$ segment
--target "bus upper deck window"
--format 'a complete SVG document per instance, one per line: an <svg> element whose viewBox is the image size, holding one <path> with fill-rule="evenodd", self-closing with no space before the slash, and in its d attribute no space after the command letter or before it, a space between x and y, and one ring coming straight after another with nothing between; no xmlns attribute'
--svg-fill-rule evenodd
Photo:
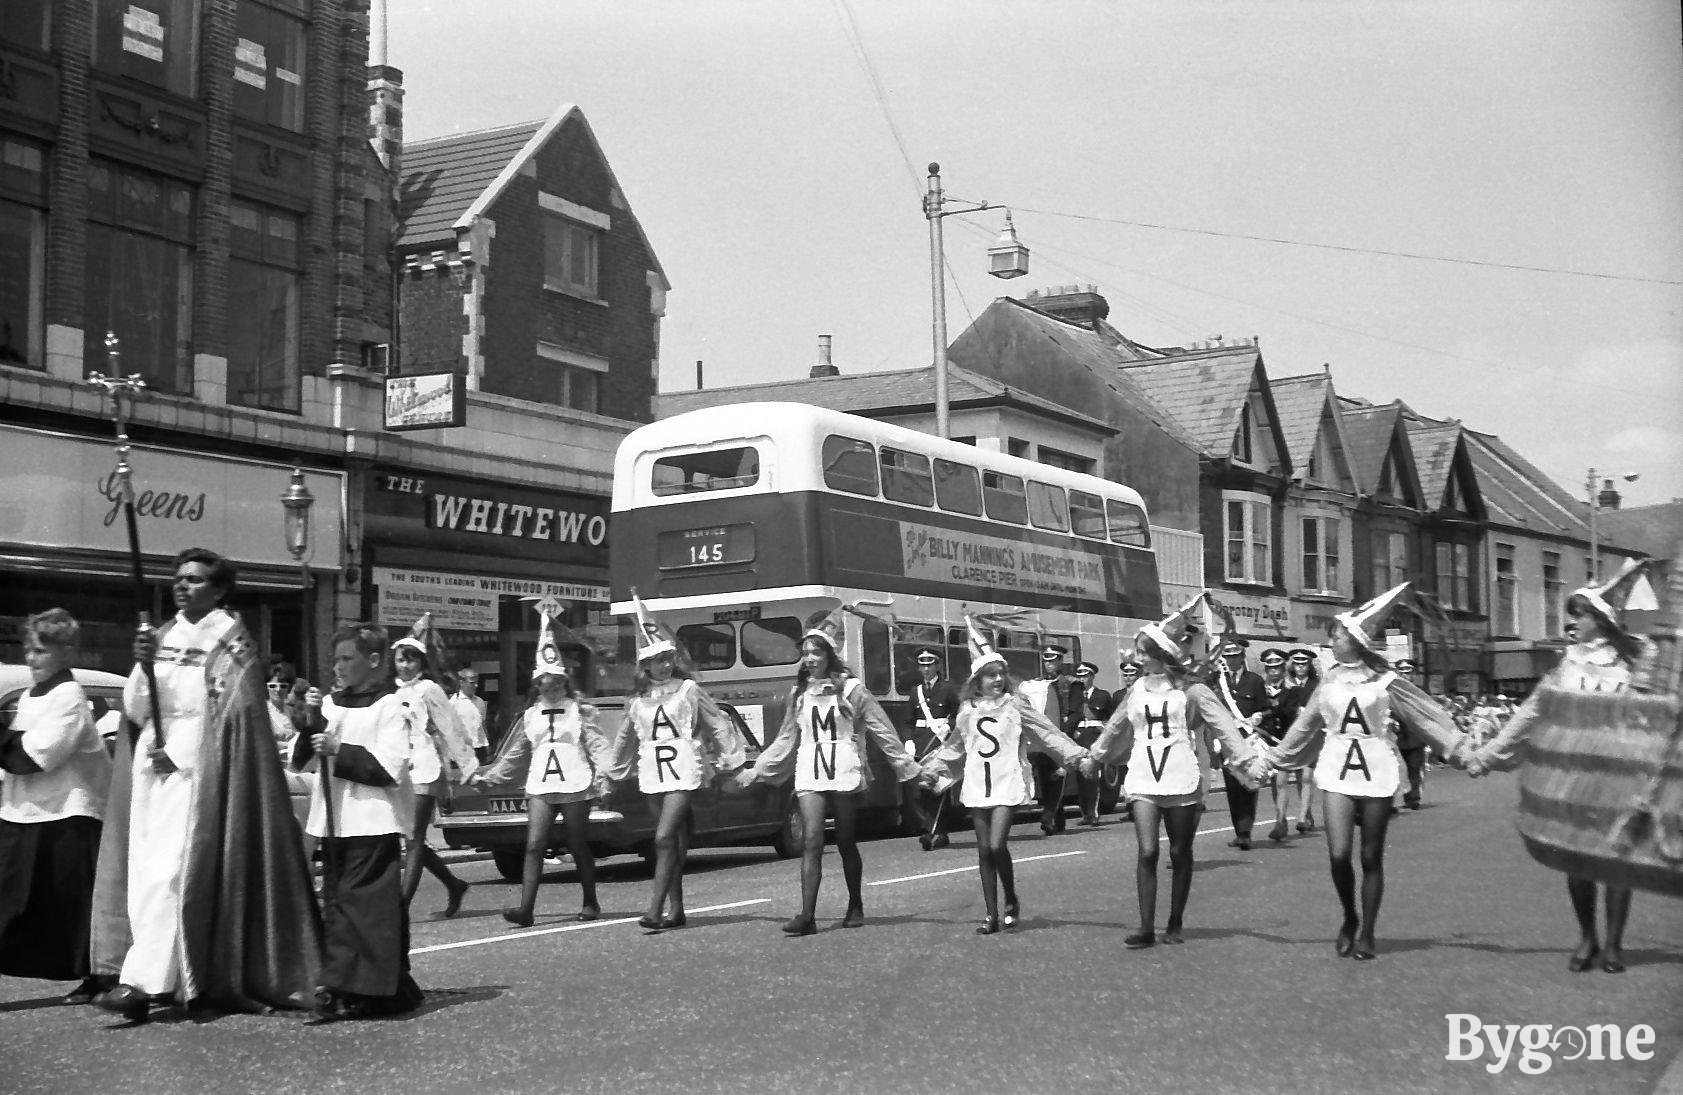
<svg viewBox="0 0 1683 1095"><path fill-rule="evenodd" d="M934 502L934 488L928 457L920 454L884 447L879 450L883 494L886 499L922 506L932 506Z"/></svg>
<svg viewBox="0 0 1683 1095"><path fill-rule="evenodd" d="M1069 499L1073 530L1076 535L1102 540L1106 538L1106 523L1103 500L1099 496L1080 491L1070 490Z"/></svg>
<svg viewBox="0 0 1683 1095"><path fill-rule="evenodd" d="M1145 547L1150 546L1150 538L1144 511L1135 505L1107 498L1106 505L1111 540L1117 543Z"/></svg>
<svg viewBox="0 0 1683 1095"><path fill-rule="evenodd" d="M775 617L743 622L741 629L742 656L744 665L750 667L763 667L793 664L799 660L801 636L804 630L800 620L795 617Z"/></svg>
<svg viewBox="0 0 1683 1095"><path fill-rule="evenodd" d="M653 466L651 487L656 497L721 490L750 486L758 481L760 470L760 457L757 449L751 446L734 447L666 456L656 460Z"/></svg>
<svg viewBox="0 0 1683 1095"><path fill-rule="evenodd" d="M1027 506L1024 493L1024 482L1021 478L985 470L982 475L982 491L986 514L991 519L1021 524L1027 522Z"/></svg>
<svg viewBox="0 0 1683 1095"><path fill-rule="evenodd" d="M1067 499L1063 488L1032 480L1028 484L1028 508L1033 525L1039 528L1062 532L1070 530L1070 518Z"/></svg>
<svg viewBox="0 0 1683 1095"><path fill-rule="evenodd" d="M732 625L728 623L692 624L679 627L675 635L683 646L695 668L702 671L727 669L734 665L736 660L736 637Z"/></svg>
<svg viewBox="0 0 1683 1095"><path fill-rule="evenodd" d="M982 514L981 495L977 470L968 464L936 458L934 462L935 496L940 508L947 511L977 516Z"/></svg>
<svg viewBox="0 0 1683 1095"><path fill-rule="evenodd" d="M825 484L835 490L875 497L878 493L877 465L875 452L872 445L867 442L838 435L828 435L821 450Z"/></svg>

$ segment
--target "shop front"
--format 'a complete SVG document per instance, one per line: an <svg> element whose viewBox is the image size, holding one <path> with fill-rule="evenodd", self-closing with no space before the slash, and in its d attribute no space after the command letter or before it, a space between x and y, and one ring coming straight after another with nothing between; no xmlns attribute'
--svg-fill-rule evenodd
<svg viewBox="0 0 1683 1095"><path fill-rule="evenodd" d="M1454 622L1427 626L1426 639L1422 644L1421 664L1426 690L1435 694L1460 695L1474 699L1491 690L1485 654L1488 631L1486 623Z"/></svg>
<svg viewBox="0 0 1683 1095"><path fill-rule="evenodd" d="M1297 633L1293 625L1292 602L1284 596L1243 593L1229 589L1214 589L1212 593L1215 602L1231 612L1238 635L1251 643L1282 644L1295 641Z"/></svg>
<svg viewBox="0 0 1683 1095"><path fill-rule="evenodd" d="M138 532L154 621L173 615L167 584L177 552L200 545L224 555L236 564L239 583L230 604L250 629L264 654L297 661L308 634L324 631L331 607L311 595L318 584L330 588L343 563L345 483L342 471L305 468L306 483L312 495L310 548L302 569L287 550L282 496L290 482L294 465L134 444L130 452ZM114 484L115 453L112 440L0 424L0 662L21 661L17 624L31 613L62 606L82 622L82 666L122 673L128 671L136 608L125 520Z"/></svg>
<svg viewBox="0 0 1683 1095"><path fill-rule="evenodd" d="M371 579L365 586L364 613L399 636L425 612L431 612L449 653L452 669L470 665L479 672L481 693L494 715L487 721L500 729L521 708L536 650L540 603L555 611L556 633L581 692L589 696L623 694L635 669L630 627L609 613L608 556L608 498L553 489L478 481L404 468L378 467L371 470L365 496L363 557Z"/></svg>

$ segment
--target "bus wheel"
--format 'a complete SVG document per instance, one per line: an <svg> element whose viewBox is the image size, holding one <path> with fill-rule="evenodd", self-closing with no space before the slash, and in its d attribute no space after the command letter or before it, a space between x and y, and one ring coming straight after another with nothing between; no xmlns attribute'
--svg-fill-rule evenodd
<svg viewBox="0 0 1683 1095"><path fill-rule="evenodd" d="M791 795L784 821L772 838L771 844L774 851L780 858L788 859L800 855L804 841L804 825L797 800Z"/></svg>
<svg viewBox="0 0 1683 1095"><path fill-rule="evenodd" d="M492 849L492 860L499 874L506 880L513 882L522 882L524 863L524 849Z"/></svg>
<svg viewBox="0 0 1683 1095"><path fill-rule="evenodd" d="M1102 768L1097 808L1100 815L1107 815L1115 809L1118 801L1122 796L1122 767L1117 765L1107 765Z"/></svg>

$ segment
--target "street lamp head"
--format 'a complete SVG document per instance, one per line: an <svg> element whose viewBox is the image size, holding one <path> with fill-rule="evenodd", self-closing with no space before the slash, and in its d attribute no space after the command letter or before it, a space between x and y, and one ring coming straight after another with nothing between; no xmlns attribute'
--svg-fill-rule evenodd
<svg viewBox="0 0 1683 1095"><path fill-rule="evenodd" d="M932 162L928 164L928 175L939 175L940 171L940 164L937 162Z"/></svg>
<svg viewBox="0 0 1683 1095"><path fill-rule="evenodd" d="M288 487L281 497L285 519L285 532L287 549L295 560L302 563L309 548L310 526L310 510L315 500L307 486L305 474L301 468L294 468Z"/></svg>
<svg viewBox="0 0 1683 1095"><path fill-rule="evenodd" d="M1029 249L1018 241L1010 211L1007 209L1004 229L995 244L988 249L990 274L1001 279L1010 279L1028 274Z"/></svg>

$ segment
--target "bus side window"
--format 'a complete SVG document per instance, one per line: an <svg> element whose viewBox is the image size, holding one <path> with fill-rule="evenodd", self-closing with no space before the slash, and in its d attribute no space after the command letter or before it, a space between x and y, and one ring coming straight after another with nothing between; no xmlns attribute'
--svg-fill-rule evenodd
<svg viewBox="0 0 1683 1095"><path fill-rule="evenodd" d="M1070 531L1070 522L1067 499L1063 488L1031 480L1028 484L1028 507L1032 523L1035 527L1062 532Z"/></svg>
<svg viewBox="0 0 1683 1095"><path fill-rule="evenodd" d="M1117 543L1145 547L1150 547L1150 539L1143 510L1131 504L1107 498L1106 505L1111 539Z"/></svg>
<svg viewBox="0 0 1683 1095"><path fill-rule="evenodd" d="M1106 524L1103 500L1099 496L1081 491L1070 490L1069 497L1073 531L1076 535L1101 540L1106 538Z"/></svg>
<svg viewBox="0 0 1683 1095"><path fill-rule="evenodd" d="M726 669L734 665L736 660L736 639L733 627L728 623L692 624L681 626L676 633L678 640L684 647L695 669L703 671Z"/></svg>
<svg viewBox="0 0 1683 1095"><path fill-rule="evenodd" d="M1020 524L1027 522L1027 506L1024 494L1024 483L1022 478L984 470L982 476L983 498L987 517L992 519Z"/></svg>
<svg viewBox="0 0 1683 1095"><path fill-rule="evenodd" d="M888 499L926 507L934 504L934 491L928 456L895 449L884 446L880 451L883 496Z"/></svg>
<svg viewBox="0 0 1683 1095"><path fill-rule="evenodd" d="M875 497L878 493L877 468L876 455L872 445L866 442L838 435L830 435L825 438L821 456L825 484L835 490Z"/></svg>
<svg viewBox="0 0 1683 1095"><path fill-rule="evenodd" d="M884 621L871 618L862 621L862 650L860 670L865 687L875 696L890 695L893 690L892 656L889 627Z"/></svg>
<svg viewBox="0 0 1683 1095"><path fill-rule="evenodd" d="M935 495L938 506L943 510L977 516L982 514L981 495L976 468L966 464L935 458L934 463Z"/></svg>
<svg viewBox="0 0 1683 1095"><path fill-rule="evenodd" d="M742 658L744 666L763 667L793 664L799 660L801 636L803 632L801 621L795 617L775 617L743 622L741 629Z"/></svg>

